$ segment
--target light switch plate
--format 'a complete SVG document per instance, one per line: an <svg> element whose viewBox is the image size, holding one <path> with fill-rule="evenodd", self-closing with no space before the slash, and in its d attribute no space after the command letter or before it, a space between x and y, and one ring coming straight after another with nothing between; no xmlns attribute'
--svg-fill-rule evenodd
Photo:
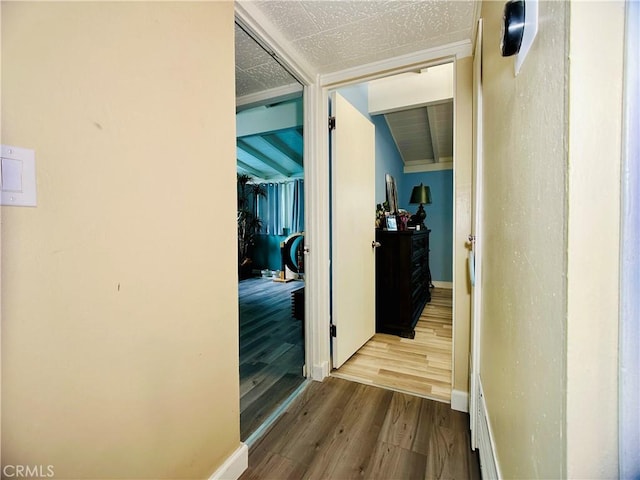
<svg viewBox="0 0 640 480"><path fill-rule="evenodd" d="M36 186L35 163L35 154L33 150L13 146L1 145L1 157L0 170L1 201L0 204L6 206L36 206Z"/></svg>

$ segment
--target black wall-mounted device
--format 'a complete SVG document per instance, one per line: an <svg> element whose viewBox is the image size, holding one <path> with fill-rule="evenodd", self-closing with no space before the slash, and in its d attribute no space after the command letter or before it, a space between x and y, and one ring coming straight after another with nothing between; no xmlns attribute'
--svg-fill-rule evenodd
<svg viewBox="0 0 640 480"><path fill-rule="evenodd" d="M505 57L514 55L518 53L521 46L524 33L525 23L525 0L510 0L505 4L503 17L501 41L501 54Z"/></svg>

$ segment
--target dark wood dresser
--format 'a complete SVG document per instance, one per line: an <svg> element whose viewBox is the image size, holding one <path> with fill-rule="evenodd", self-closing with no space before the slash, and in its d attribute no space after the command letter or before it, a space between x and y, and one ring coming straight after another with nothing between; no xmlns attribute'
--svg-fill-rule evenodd
<svg viewBox="0 0 640 480"><path fill-rule="evenodd" d="M376 332L394 334L409 338L415 338L415 326L426 303L431 300L430 287L431 281L429 263L429 229L396 231L376 230L376 241L382 245L376 249Z"/></svg>

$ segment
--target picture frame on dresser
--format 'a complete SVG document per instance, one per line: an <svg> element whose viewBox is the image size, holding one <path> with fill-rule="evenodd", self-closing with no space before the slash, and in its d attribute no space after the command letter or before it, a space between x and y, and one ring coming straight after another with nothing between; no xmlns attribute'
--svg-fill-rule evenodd
<svg viewBox="0 0 640 480"><path fill-rule="evenodd" d="M395 215L389 215L386 219L386 224L387 228L385 228L389 231L396 231L398 230L397 225L397 220Z"/></svg>

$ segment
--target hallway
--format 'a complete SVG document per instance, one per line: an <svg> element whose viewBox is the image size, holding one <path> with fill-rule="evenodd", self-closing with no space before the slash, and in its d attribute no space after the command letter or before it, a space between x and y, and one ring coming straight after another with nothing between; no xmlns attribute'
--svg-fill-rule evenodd
<svg viewBox="0 0 640 480"><path fill-rule="evenodd" d="M290 406L265 435L251 449L249 455L249 467L240 478L246 480L321 478L326 479L460 478L480 480L478 456L469 449L468 415L452 410L447 404L328 376L324 382L312 382Z"/></svg>

